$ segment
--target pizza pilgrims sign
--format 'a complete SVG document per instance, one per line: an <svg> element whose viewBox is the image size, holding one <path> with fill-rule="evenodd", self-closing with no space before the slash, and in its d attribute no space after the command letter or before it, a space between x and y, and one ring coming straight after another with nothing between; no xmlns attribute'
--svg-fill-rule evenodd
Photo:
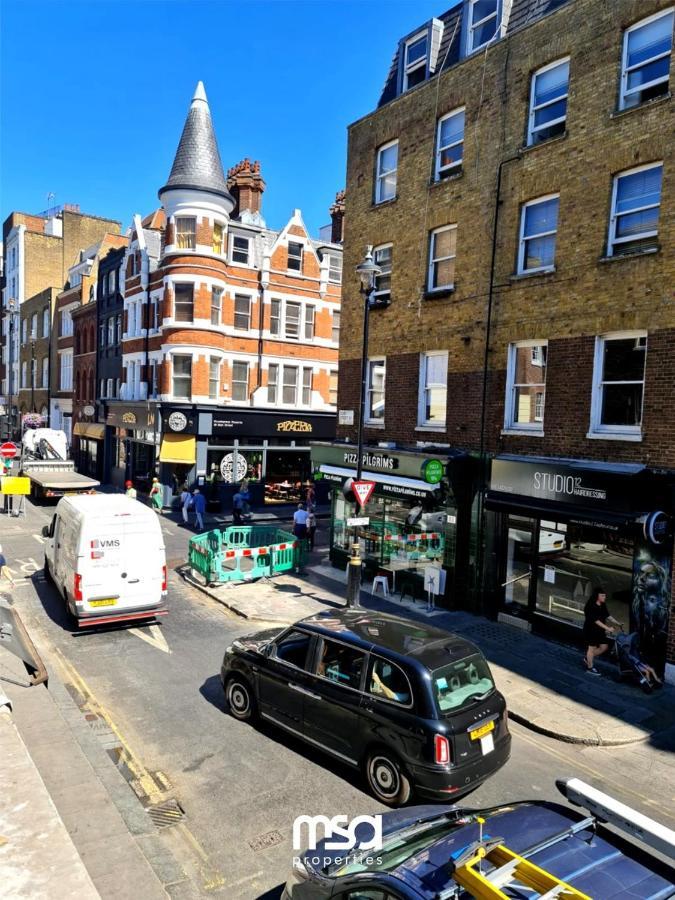
<svg viewBox="0 0 675 900"><path fill-rule="evenodd" d="M364 508L368 501L375 487L375 482L369 481L353 481L352 485L352 489L358 503L361 508Z"/></svg>

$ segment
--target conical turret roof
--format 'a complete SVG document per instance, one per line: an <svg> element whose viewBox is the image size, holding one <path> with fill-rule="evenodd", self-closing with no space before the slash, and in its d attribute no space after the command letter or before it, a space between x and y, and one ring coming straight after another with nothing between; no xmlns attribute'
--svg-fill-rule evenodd
<svg viewBox="0 0 675 900"><path fill-rule="evenodd" d="M174 188L203 190L218 194L234 202L228 191L203 83L200 80L195 91L181 137L168 181L159 193Z"/></svg>

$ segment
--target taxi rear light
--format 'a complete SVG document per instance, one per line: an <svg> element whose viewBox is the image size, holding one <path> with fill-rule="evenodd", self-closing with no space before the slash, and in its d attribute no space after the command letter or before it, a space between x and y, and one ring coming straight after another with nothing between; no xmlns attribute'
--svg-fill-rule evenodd
<svg viewBox="0 0 675 900"><path fill-rule="evenodd" d="M77 573L74 576L74 590L73 594L74 598L74 601L79 603L83 602L82 585L82 575Z"/></svg>
<svg viewBox="0 0 675 900"><path fill-rule="evenodd" d="M166 592L167 588L167 569L166 565L162 565L162 585L161 590Z"/></svg>
<svg viewBox="0 0 675 900"><path fill-rule="evenodd" d="M450 748L448 739L444 735L436 734L434 738L434 748L435 764L444 765L451 763L450 754Z"/></svg>

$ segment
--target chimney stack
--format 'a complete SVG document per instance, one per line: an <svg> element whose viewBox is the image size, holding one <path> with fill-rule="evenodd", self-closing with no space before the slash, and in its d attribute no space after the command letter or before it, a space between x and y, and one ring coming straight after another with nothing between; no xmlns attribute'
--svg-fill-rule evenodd
<svg viewBox="0 0 675 900"><path fill-rule="evenodd" d="M235 218L245 209L255 213L261 213L261 198L266 186L260 172L260 165L258 161L252 162L246 158L228 170L227 185L228 189L235 200L235 207L231 215Z"/></svg>
<svg viewBox="0 0 675 900"><path fill-rule="evenodd" d="M332 243L342 243L343 239L344 229L345 199L345 190L337 191L334 204L329 209L332 224L331 239Z"/></svg>

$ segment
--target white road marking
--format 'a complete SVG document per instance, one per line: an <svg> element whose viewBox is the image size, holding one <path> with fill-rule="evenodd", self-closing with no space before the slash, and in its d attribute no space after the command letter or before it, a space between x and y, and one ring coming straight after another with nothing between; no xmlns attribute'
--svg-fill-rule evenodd
<svg viewBox="0 0 675 900"><path fill-rule="evenodd" d="M38 543L43 544L45 543L44 539L38 535L36 534L31 535L33 536Z"/></svg>
<svg viewBox="0 0 675 900"><path fill-rule="evenodd" d="M132 634L159 650L168 654L172 653L159 625L154 624L143 628L135 628L127 629L128 633Z"/></svg>
<svg viewBox="0 0 675 900"><path fill-rule="evenodd" d="M43 568L42 564L39 564L31 557L23 559L19 558L15 558L14 563L20 565L21 572L28 576L32 575L35 572Z"/></svg>

